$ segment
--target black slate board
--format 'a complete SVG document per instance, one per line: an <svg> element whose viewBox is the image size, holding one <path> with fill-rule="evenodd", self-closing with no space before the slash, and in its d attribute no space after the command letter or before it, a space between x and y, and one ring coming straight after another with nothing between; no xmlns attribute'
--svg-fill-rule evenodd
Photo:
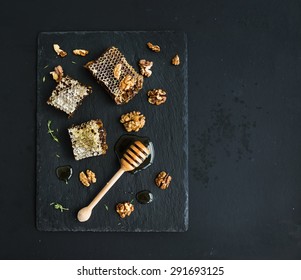
<svg viewBox="0 0 301 280"><path fill-rule="evenodd" d="M187 42L185 33L173 32L44 32L39 34L38 41L37 84L37 168L36 217L37 229L44 231L182 231L186 231L188 227L188 144ZM94 209L90 220L84 223L77 222L76 215L78 210L87 205L120 167L113 148L118 138L127 132L119 122L120 115L134 110L141 111L146 117L146 126L135 135L148 136L154 144L156 155L152 166L134 175L125 173ZM114 45L119 48L133 67L138 71L137 61L143 58L154 62L152 77L145 79L143 88L135 98L126 105L117 106L106 92L83 67L85 63L96 58L109 47ZM78 124L96 118L102 119L108 135L107 140L109 147L107 155L75 161L72 152L71 143L66 129L74 124ZM56 84L48 73L57 65L61 65L66 74L93 88L93 93L85 99L72 118L68 118L66 114L46 104L47 100ZM162 88L167 91L168 97L167 102L159 107L147 103L147 91L154 88ZM171 187L165 191L155 187L154 179L161 170L167 170L173 177ZM134 200L135 210L130 217L121 220L115 210L115 205L122 201L130 201ZM96 173L97 183L87 188L80 184L78 177L79 172L90 168ZM71 165L74 173L68 184L58 180L54 170L61 165ZM149 189L154 195L154 201L148 205L141 205L135 199L135 194L142 189ZM47 132L47 120L52 120L52 126L61 143L56 143ZM59 44L69 55L64 58L58 57L51 46L55 43ZM87 57L79 57L72 54L72 49L81 48L91 51ZM148 40L161 46L161 53L154 53L145 46ZM52 201L69 208L69 211L60 212L51 206ZM182 62L178 67L171 65L171 59L178 52Z"/></svg>

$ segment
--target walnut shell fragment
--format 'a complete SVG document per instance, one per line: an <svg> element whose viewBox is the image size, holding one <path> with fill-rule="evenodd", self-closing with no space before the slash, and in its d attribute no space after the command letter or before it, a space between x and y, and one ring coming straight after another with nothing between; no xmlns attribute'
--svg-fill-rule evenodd
<svg viewBox="0 0 301 280"><path fill-rule="evenodd" d="M123 203L118 203L116 206L116 211L120 216L121 218L125 218L126 216L130 216L131 214L134 210L134 205L129 202L125 202Z"/></svg>

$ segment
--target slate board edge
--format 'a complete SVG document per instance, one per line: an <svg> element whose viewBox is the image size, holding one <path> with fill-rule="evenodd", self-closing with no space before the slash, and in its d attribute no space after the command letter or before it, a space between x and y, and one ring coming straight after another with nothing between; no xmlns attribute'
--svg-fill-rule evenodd
<svg viewBox="0 0 301 280"><path fill-rule="evenodd" d="M36 116L35 114L36 120L36 163L35 161L36 166L36 190L35 192L36 196L35 200L36 208L35 214L36 213L35 221L37 230L42 231L44 231L39 222L39 217L38 212L40 211L38 199L40 190L39 185L40 184L39 177L37 174L39 174L39 166L38 162L40 161L40 152L39 154L40 146L37 144L39 143L38 139L40 138L40 129L41 125L39 122L38 113L39 115L39 100L37 96L36 101ZM38 72L39 66L39 59L37 59L36 64L37 73L36 78L37 76L36 87L36 93L40 95L39 79L40 81L41 77L39 70ZM37 37L37 58L39 57L40 47L40 35L45 32L40 32Z"/></svg>
<svg viewBox="0 0 301 280"><path fill-rule="evenodd" d="M184 70L184 82L185 80L184 89L185 90L184 97L183 107L184 111L184 117L183 121L185 134L185 141L184 141L186 144L183 148L186 158L186 163L183 181L183 184L185 188L186 192L186 207L184 215L184 231L187 231L189 226L189 168L188 164L189 156L188 150L189 152L189 127L188 129L189 124L189 120L188 101L189 103L188 96L188 44L188 40L187 35L184 31L183 33L185 44L185 56L184 54L186 68Z"/></svg>

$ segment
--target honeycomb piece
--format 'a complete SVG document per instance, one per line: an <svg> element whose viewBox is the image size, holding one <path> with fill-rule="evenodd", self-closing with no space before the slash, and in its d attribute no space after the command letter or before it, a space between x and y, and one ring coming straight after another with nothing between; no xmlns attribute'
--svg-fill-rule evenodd
<svg viewBox="0 0 301 280"><path fill-rule="evenodd" d="M91 73L100 85L101 84L109 93L114 100L116 104L120 105L129 102L139 91L143 85L143 76L137 73L131 65L129 65L125 57L117 48L113 46L100 56L97 60L88 62L85 66ZM120 73L118 73L118 78L116 75L116 66L120 67ZM125 86L125 80L128 80L128 82Z"/></svg>
<svg viewBox="0 0 301 280"><path fill-rule="evenodd" d="M73 152L75 160L79 160L90 157L97 156L105 154L108 147L106 143L106 132L100 119L92 120L85 123L78 125L73 126L70 128L68 130L72 145Z"/></svg>
<svg viewBox="0 0 301 280"><path fill-rule="evenodd" d="M46 103L66 113L71 117L75 111L81 104L84 98L92 92L92 88L88 86L83 85L78 81L68 76L64 76L61 80L57 85Z"/></svg>

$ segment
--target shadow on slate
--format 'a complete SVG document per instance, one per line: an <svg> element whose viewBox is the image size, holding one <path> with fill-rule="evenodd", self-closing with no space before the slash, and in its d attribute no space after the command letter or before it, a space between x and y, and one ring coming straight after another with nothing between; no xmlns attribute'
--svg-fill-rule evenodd
<svg viewBox="0 0 301 280"><path fill-rule="evenodd" d="M188 230L188 136L187 41L185 33L173 32L44 32L38 36L37 95L37 167L36 218L37 228L42 231L99 231L158 232L166 231L179 232ZM76 217L78 211L89 203L119 168L119 163L114 150L114 145L121 135L127 133L119 121L121 115L134 110L142 112L146 117L146 126L134 135L148 136L155 146L155 161L150 167L136 174L125 173L99 203L94 209L91 217L86 223L80 223ZM154 62L152 77L144 79L143 89L127 104L117 106L109 95L94 79L83 65L99 57L110 46L116 46L125 56L128 62L138 71L138 61L143 58ZM84 84L92 86L93 92L85 99L72 118L68 118L67 114L45 104L56 84L49 73L56 65L62 65L65 74L77 79ZM75 161L67 129L72 126L97 118L101 119L107 132L107 141L109 148L106 155ZM167 92L167 102L160 106L150 105L147 100L147 90L161 88ZM122 220L115 211L116 203L134 200L135 211L128 217ZM154 179L161 170L169 172L173 178L170 187L166 190L159 189L154 183ZM96 173L97 183L87 188L82 185L78 178L79 173L89 168ZM68 184L58 179L55 173L56 168L65 165L73 166L73 175ZM146 189L154 194L154 201L148 205L139 204L135 199L136 193ZM69 54L63 58L57 56L52 47L56 43ZM161 53L155 53L149 50L145 44L150 41L161 46ZM72 49L89 49L89 54L85 57L79 57L72 54ZM48 133L47 126L48 119L52 121L52 128L60 143L55 142ZM178 66L171 65L171 58L178 53L182 63ZM62 212L53 207L52 202L58 203L70 209Z"/></svg>

